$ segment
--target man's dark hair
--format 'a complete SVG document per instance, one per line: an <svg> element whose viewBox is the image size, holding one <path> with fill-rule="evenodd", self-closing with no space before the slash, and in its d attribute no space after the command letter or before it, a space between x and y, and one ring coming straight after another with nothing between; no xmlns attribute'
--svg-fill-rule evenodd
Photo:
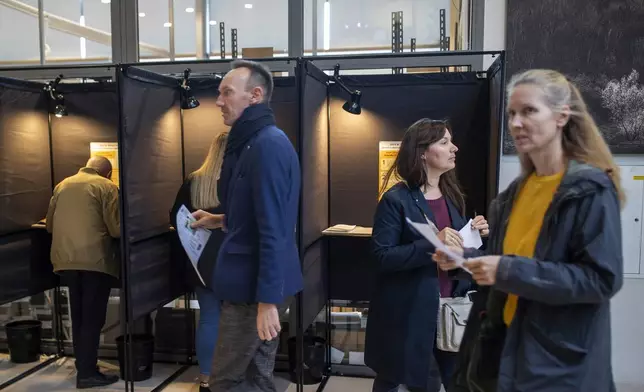
<svg viewBox="0 0 644 392"><path fill-rule="evenodd" d="M264 102L266 103L270 102L274 86L272 75L269 69L263 64L257 62L245 60L237 60L232 63L232 69L245 68L250 71L250 75L247 87L248 90L260 86L264 91Z"/></svg>

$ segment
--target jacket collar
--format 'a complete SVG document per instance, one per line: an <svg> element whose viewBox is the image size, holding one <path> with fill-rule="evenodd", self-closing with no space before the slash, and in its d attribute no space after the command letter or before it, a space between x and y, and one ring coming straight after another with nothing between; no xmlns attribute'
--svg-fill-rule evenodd
<svg viewBox="0 0 644 392"><path fill-rule="evenodd" d="M88 167L84 167L80 169L79 168L79 173L82 173L94 175L99 175L99 173L95 169Z"/></svg>

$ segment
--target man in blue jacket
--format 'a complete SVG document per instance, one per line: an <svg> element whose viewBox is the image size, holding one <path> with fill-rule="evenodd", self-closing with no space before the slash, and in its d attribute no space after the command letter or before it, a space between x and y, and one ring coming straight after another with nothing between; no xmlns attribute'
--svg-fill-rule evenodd
<svg viewBox="0 0 644 392"><path fill-rule="evenodd" d="M231 126L218 186L218 194L225 211L225 215L215 215L202 211L195 211L195 227L224 228L227 232L220 249L213 278L213 287L217 297L222 299L219 335L213 361L210 386L212 392L229 391L275 391L273 372L280 330L280 314L288 305L287 300L302 289L303 281L296 240L296 227L300 189L300 168L297 154L287 136L276 126L272 110L269 106L273 85L271 73L266 67L256 62L235 61L232 69L221 81L217 104L221 109L225 125Z"/></svg>

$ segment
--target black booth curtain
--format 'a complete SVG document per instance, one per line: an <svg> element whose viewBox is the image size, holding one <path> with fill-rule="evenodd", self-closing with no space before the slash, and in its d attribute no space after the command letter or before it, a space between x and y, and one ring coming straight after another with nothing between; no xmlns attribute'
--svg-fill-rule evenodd
<svg viewBox="0 0 644 392"><path fill-rule="evenodd" d="M181 121L178 80L133 67L129 67L117 74L121 104L121 130L120 137L122 204L124 220L122 231L125 235L122 239L126 257L123 274L127 274L128 304L135 320L183 293L185 272L185 266L172 263L169 211L177 191L182 183Z"/></svg>
<svg viewBox="0 0 644 392"><path fill-rule="evenodd" d="M41 84L10 79L0 78L0 270L0 305L43 291L56 285L57 281L49 262L50 236L43 230L32 230L31 226L43 218L46 214L52 189L47 103Z"/></svg>
<svg viewBox="0 0 644 392"><path fill-rule="evenodd" d="M423 117L435 119L449 119L453 129L453 139L459 150L457 154L457 175L466 194L468 214L483 213L487 207L487 178L490 128L489 121L489 97L487 80L478 78L476 73L438 73L418 75L394 75L343 76L343 80L349 88L362 90L362 115L352 115L342 110L342 104L350 97L337 86L331 88L330 152L331 160L330 224L353 224L371 227L378 199L378 145L380 141L401 141L407 127Z"/></svg>
<svg viewBox="0 0 644 392"><path fill-rule="evenodd" d="M302 202L300 218L301 226L300 242L304 280L304 287L302 295L303 311L303 325L310 325L324 306L327 299L326 280L326 266L324 262L323 241L320 241L323 232L329 225L329 208L328 135L328 77L320 70L308 62L304 62L298 73L301 83L302 96L301 101L302 108L301 149L300 155L302 178Z"/></svg>
<svg viewBox="0 0 644 392"><path fill-rule="evenodd" d="M4 79L0 79L0 128L1 132L0 143L0 212L0 235L26 230L45 216L52 190L47 103L40 84Z"/></svg>
<svg viewBox="0 0 644 392"><path fill-rule="evenodd" d="M125 233L127 240L131 243L153 237L167 232L169 228L168 212L173 203L177 191L182 183L181 131L178 83L176 79L151 73L135 68L128 68L120 82L120 92L122 99L122 132L121 147L122 159L123 189L127 223Z"/></svg>

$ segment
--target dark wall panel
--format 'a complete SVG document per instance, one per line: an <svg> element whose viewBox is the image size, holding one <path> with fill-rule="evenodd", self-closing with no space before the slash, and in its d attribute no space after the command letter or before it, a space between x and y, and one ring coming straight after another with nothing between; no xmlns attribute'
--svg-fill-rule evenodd
<svg viewBox="0 0 644 392"><path fill-rule="evenodd" d="M298 132L299 128L298 119L298 94L295 77L274 78L275 86L271 102L271 106L274 112L277 126L283 130L297 150L298 142Z"/></svg>
<svg viewBox="0 0 644 392"><path fill-rule="evenodd" d="M174 201L174 197L182 182L181 157L181 130L178 90L172 87L142 81L124 77L121 81L123 105L123 136L121 150L123 156L121 169L124 181L123 188L126 195L127 215L126 235L129 242L133 242L149 238L167 232L170 224L168 212Z"/></svg>
<svg viewBox="0 0 644 392"><path fill-rule="evenodd" d="M328 203L329 199L328 152L328 114L327 85L319 80L327 80L323 73L310 64L306 63L306 67L310 69L307 73L304 80L303 107L302 150L301 156L302 166L302 246L304 250L321 237L321 232L329 226Z"/></svg>
<svg viewBox="0 0 644 392"><path fill-rule="evenodd" d="M85 165L90 156L90 142L116 142L118 129L118 100L115 84L105 84L88 87L82 86L65 86L61 90L64 94L66 106L68 110L68 116L60 118L52 117L52 131L54 166L54 178L56 184L65 178L74 174Z"/></svg>
<svg viewBox="0 0 644 392"><path fill-rule="evenodd" d="M445 74L410 75L387 75L342 77L349 87L363 91L361 115L352 115L340 108L349 97L336 86L331 89L331 174L331 225L342 223L372 226L374 213L378 200L378 141L402 141L405 129L420 118L449 119L454 129L454 140L459 149L457 157L457 173L466 193L469 213L484 211L488 203L486 195L489 130L489 97L486 79L478 79L474 73L449 73Z"/></svg>
<svg viewBox="0 0 644 392"><path fill-rule="evenodd" d="M52 189L51 178L47 109L43 94L39 91L23 91L0 84L0 235L28 229L34 223L45 217Z"/></svg>
<svg viewBox="0 0 644 392"><path fill-rule="evenodd" d="M183 118L185 161L186 176L196 170L200 167L208 152L210 145L220 133L229 131L229 127L224 124L220 109L216 105L216 101L218 93L219 80L204 80L191 83L193 92L201 104L197 109L183 110Z"/></svg>

